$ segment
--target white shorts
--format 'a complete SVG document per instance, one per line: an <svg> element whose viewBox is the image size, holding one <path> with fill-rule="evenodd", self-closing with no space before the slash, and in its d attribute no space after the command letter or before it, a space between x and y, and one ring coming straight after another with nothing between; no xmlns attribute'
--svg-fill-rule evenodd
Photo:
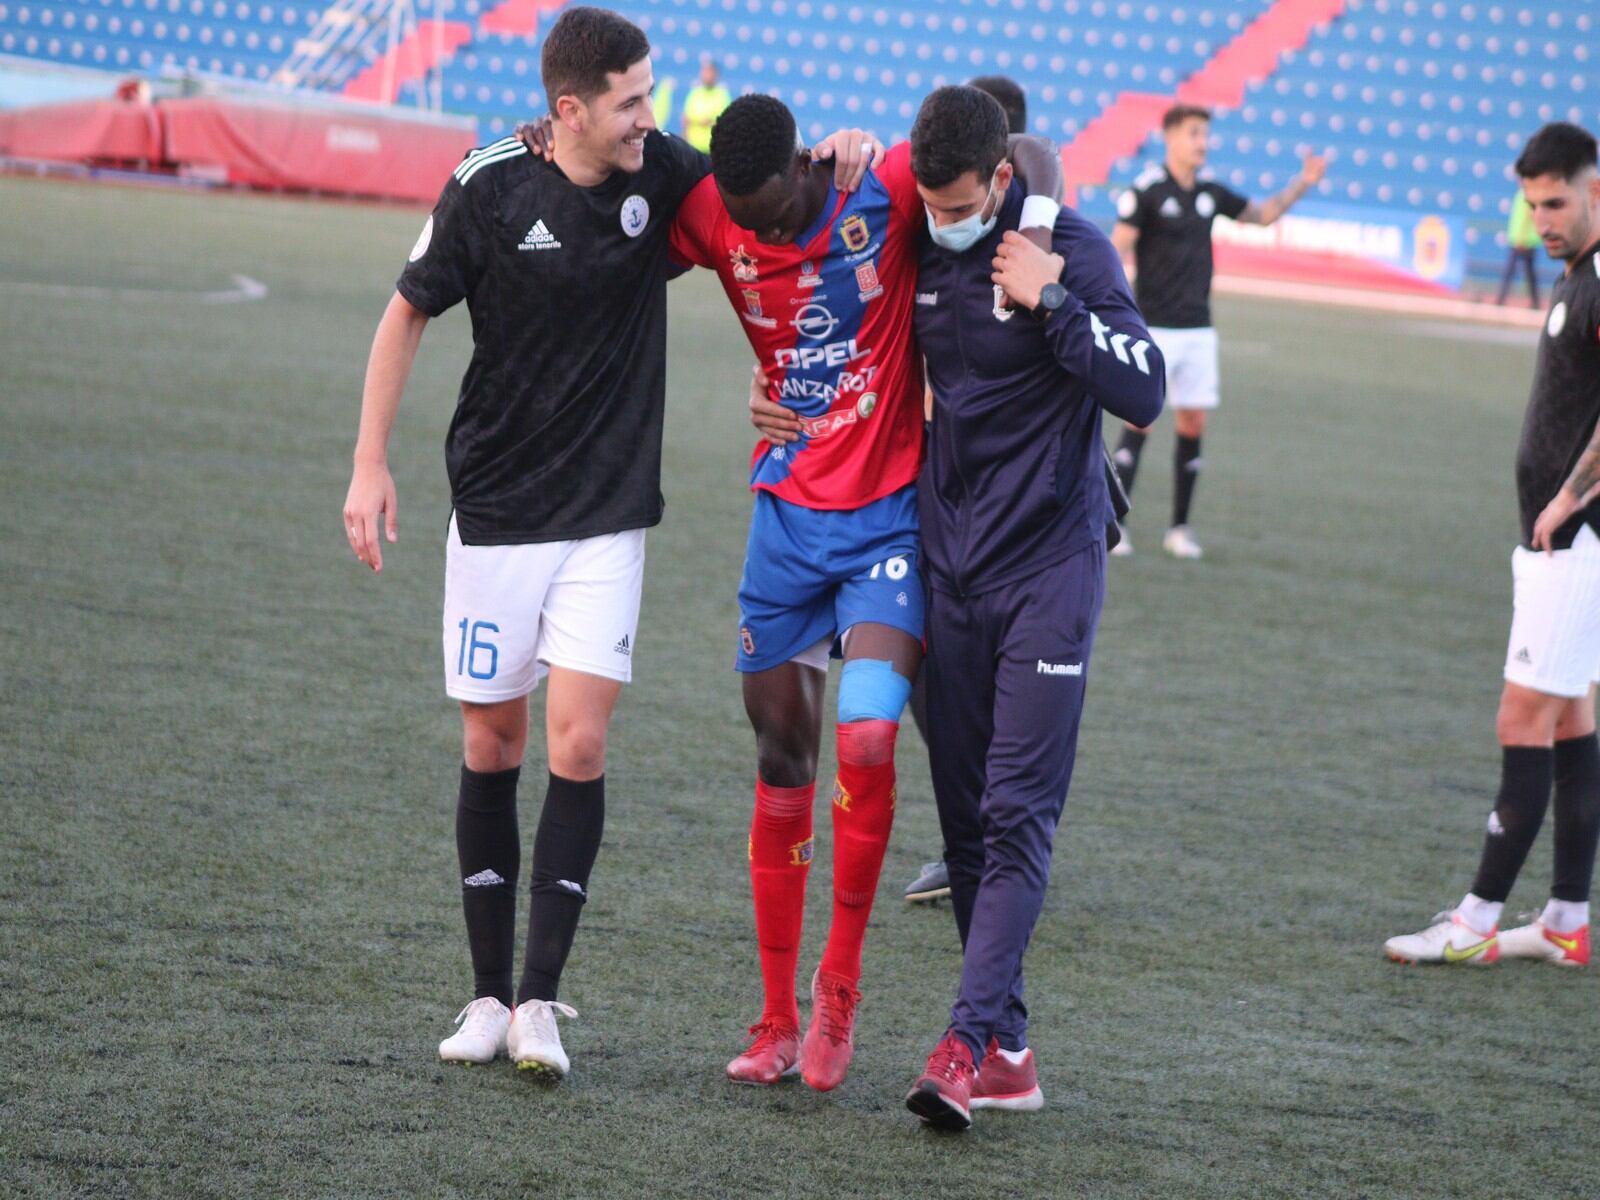
<svg viewBox="0 0 1600 1200"><path fill-rule="evenodd" d="M1518 547L1513 553L1514 609L1504 673L1506 681L1550 695L1573 698L1585 696L1592 682L1600 681L1600 539L1587 525L1582 528L1569 549L1547 554Z"/></svg>
<svg viewBox="0 0 1600 1200"><path fill-rule="evenodd" d="M1151 327L1149 332L1162 354L1166 369L1166 397L1168 406L1174 409L1216 409L1219 403L1218 340L1215 327L1173 329Z"/></svg>
<svg viewBox="0 0 1600 1200"><path fill-rule="evenodd" d="M442 632L446 693L454 699L491 704L524 696L555 666L626 682L631 679L631 654L636 638L644 564L645 530L639 529L571 541L510 545L463 545L453 515L449 525Z"/></svg>

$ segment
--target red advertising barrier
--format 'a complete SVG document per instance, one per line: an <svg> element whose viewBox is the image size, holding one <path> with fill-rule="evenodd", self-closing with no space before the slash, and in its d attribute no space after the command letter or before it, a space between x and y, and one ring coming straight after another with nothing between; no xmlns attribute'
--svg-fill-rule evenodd
<svg viewBox="0 0 1600 1200"><path fill-rule="evenodd" d="M155 106L143 102L106 99L73 101L16 110L0 115L0 153L15 157L70 162L100 161L155 162L161 158L160 122Z"/></svg>
<svg viewBox="0 0 1600 1200"><path fill-rule="evenodd" d="M393 115L232 98L197 97L166 100L159 103L164 135L163 160L180 167L220 170L229 182L246 185L431 202L477 138L471 125Z"/></svg>

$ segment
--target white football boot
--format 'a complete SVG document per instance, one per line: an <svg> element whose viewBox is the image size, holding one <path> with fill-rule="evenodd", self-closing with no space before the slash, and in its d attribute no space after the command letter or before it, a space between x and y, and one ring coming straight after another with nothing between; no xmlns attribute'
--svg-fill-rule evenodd
<svg viewBox="0 0 1600 1200"><path fill-rule="evenodd" d="M1500 956L1500 936L1495 929L1485 933L1474 931L1456 911L1445 911L1435 915L1434 924L1414 934L1397 936L1387 940L1384 949L1389 958L1397 962L1485 966L1495 963Z"/></svg>
<svg viewBox="0 0 1600 1200"><path fill-rule="evenodd" d="M457 1015L456 1022L460 1027L454 1034L439 1044L439 1055L442 1060L467 1064L482 1064L490 1062L507 1048L507 1031L512 1019L511 1010L493 996L476 998Z"/></svg>
<svg viewBox="0 0 1600 1200"><path fill-rule="evenodd" d="M507 1035L507 1046L510 1057L519 1070L539 1071L560 1080L570 1070L570 1061L562 1046L555 1019L557 1013L568 1018L575 1018L579 1015L572 1007L556 1001L530 1000L516 1006Z"/></svg>
<svg viewBox="0 0 1600 1200"><path fill-rule="evenodd" d="M1195 538L1188 525L1179 525L1170 528L1163 537L1162 545L1165 552L1174 558L1186 560L1200 560L1203 556L1203 549Z"/></svg>
<svg viewBox="0 0 1600 1200"><path fill-rule="evenodd" d="M1532 959L1562 966L1577 967L1587 966L1590 958L1589 926L1585 925L1567 933L1555 932L1544 925L1538 913L1521 914L1529 923L1505 931L1499 935L1500 952L1506 957Z"/></svg>

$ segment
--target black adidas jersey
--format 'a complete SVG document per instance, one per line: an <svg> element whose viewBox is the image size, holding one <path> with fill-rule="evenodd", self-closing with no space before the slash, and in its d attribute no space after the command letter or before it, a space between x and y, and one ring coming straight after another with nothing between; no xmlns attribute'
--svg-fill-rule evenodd
<svg viewBox="0 0 1600 1200"><path fill-rule="evenodd" d="M465 299L475 342L446 441L446 458L459 535L466 544L512 544L576 539L655 525L662 517L660 466L665 386L667 252L670 227L681 200L709 170L709 159L675 136L652 133L646 137L642 170L616 173L594 188L577 187L556 167L509 138L468 154L447 183L396 287L414 307L433 317Z"/></svg>
<svg viewBox="0 0 1600 1200"><path fill-rule="evenodd" d="M1212 180L1200 179L1193 190L1181 189L1164 166L1151 168L1118 198L1118 219L1140 230L1134 253L1137 272L1134 295L1149 327L1198 328L1212 325L1209 303L1213 269L1211 226L1218 214L1234 219L1248 206L1249 199Z"/></svg>
<svg viewBox="0 0 1600 1200"><path fill-rule="evenodd" d="M1593 437L1600 414L1600 253L1593 247L1575 261L1556 284L1540 340L1534 378L1516 458L1516 477L1523 546L1530 546L1534 522L1564 484ZM1556 548L1567 548L1585 523L1600 533L1600 503L1599 499L1573 516L1552 538Z"/></svg>

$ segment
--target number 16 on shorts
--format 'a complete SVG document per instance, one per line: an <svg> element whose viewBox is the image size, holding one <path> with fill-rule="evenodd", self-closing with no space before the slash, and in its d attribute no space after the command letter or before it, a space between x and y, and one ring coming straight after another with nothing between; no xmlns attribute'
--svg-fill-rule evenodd
<svg viewBox="0 0 1600 1200"><path fill-rule="evenodd" d="M499 652L491 636L500 633L498 624L481 620L473 621L464 616L459 622L460 640L456 665L456 675L469 677L476 680L492 680L497 673Z"/></svg>

